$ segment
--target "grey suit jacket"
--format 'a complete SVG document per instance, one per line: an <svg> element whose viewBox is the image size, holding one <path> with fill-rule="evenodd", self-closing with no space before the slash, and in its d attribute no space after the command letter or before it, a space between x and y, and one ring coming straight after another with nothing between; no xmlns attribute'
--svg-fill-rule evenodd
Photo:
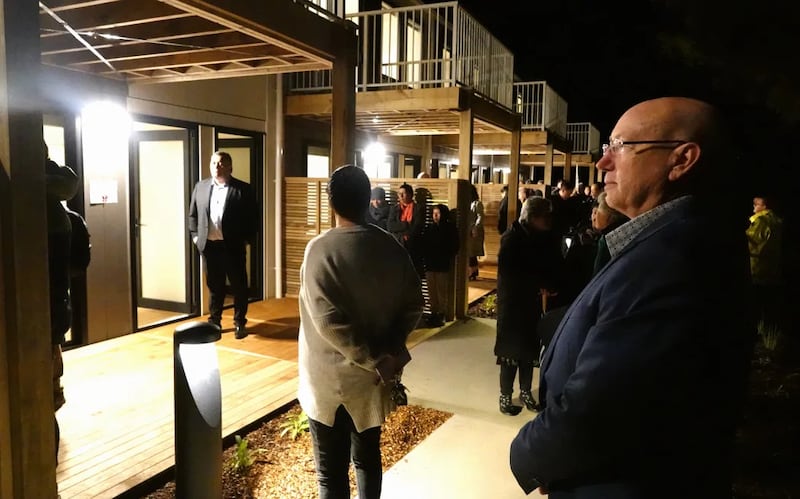
<svg viewBox="0 0 800 499"><path fill-rule="evenodd" d="M245 182L232 177L228 183L228 189L222 221L222 233L227 245L243 245L253 242L258 231L258 209L251 186ZM196 245L201 252L204 250L208 235L209 215L209 207L213 178L209 177L197 183L193 191L190 204L188 218L188 227L190 235L193 239L197 237Z"/></svg>

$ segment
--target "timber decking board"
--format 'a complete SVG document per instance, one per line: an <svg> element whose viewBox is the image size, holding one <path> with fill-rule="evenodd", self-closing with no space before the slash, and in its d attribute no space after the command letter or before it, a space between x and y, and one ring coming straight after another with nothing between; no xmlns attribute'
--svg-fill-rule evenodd
<svg viewBox="0 0 800 499"><path fill-rule="evenodd" d="M64 499L72 498L115 497L174 465L173 378L173 333L178 323L163 326L64 352L65 372L63 381L68 402L57 414L62 433L57 474L60 495ZM231 309L223 313L223 338L216 343L222 390L222 434L227 437L295 399L297 388L297 339L299 320L297 300L284 297L250 304L248 328L252 334L243 340L234 340ZM437 333L441 329L417 329L409 336L408 345L412 347ZM205 316L184 321L204 321Z"/></svg>
<svg viewBox="0 0 800 499"><path fill-rule="evenodd" d="M112 497L129 489L174 464L173 445L173 334L176 323L65 352L64 384L68 403L57 413L62 435L57 476L61 497ZM223 315L223 326L230 325L216 344L221 380L223 412L223 435L227 436L294 399L297 387L297 326L299 322L296 299L281 299L251 304L248 325L252 334L244 340L234 340L232 332L232 316L229 310Z"/></svg>

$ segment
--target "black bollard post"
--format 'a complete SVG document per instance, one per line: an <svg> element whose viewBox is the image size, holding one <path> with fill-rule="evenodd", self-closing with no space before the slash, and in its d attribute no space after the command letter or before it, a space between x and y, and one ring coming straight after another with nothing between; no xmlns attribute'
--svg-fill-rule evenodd
<svg viewBox="0 0 800 499"><path fill-rule="evenodd" d="M176 499L218 499L222 494L221 386L216 348L213 343L221 338L221 329L215 325L205 322L194 322L177 327L174 334L174 357L175 467Z"/></svg>

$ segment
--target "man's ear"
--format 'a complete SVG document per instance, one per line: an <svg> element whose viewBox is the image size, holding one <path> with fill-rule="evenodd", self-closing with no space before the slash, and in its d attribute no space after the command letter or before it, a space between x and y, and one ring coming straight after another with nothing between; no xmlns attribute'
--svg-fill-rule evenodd
<svg viewBox="0 0 800 499"><path fill-rule="evenodd" d="M691 171L697 163L701 155L701 149L699 145L693 142L689 142L676 147L671 154L671 158L672 166L669 173L669 181L675 181L683 177Z"/></svg>

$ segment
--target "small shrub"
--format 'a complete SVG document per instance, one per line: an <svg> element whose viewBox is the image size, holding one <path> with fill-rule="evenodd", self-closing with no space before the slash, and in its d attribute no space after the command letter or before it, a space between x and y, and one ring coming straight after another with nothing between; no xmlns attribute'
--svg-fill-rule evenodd
<svg viewBox="0 0 800 499"><path fill-rule="evenodd" d="M281 437L286 436L294 440L302 433L309 431L309 423L307 414L303 411L295 415L288 416L285 421L281 425L282 430L280 434Z"/></svg>
<svg viewBox="0 0 800 499"><path fill-rule="evenodd" d="M482 312L487 315L491 315L496 313L496 294L489 294L484 298L479 307Z"/></svg>
<svg viewBox="0 0 800 499"><path fill-rule="evenodd" d="M769 325L762 320L758 324L758 333L761 338L763 347L768 351L772 352L776 350L778 344L782 333L780 327L776 325Z"/></svg>
<svg viewBox="0 0 800 499"><path fill-rule="evenodd" d="M248 446L248 440L238 435L235 435L235 450L230 465L233 470L239 473L245 472L252 465L254 461Z"/></svg>

